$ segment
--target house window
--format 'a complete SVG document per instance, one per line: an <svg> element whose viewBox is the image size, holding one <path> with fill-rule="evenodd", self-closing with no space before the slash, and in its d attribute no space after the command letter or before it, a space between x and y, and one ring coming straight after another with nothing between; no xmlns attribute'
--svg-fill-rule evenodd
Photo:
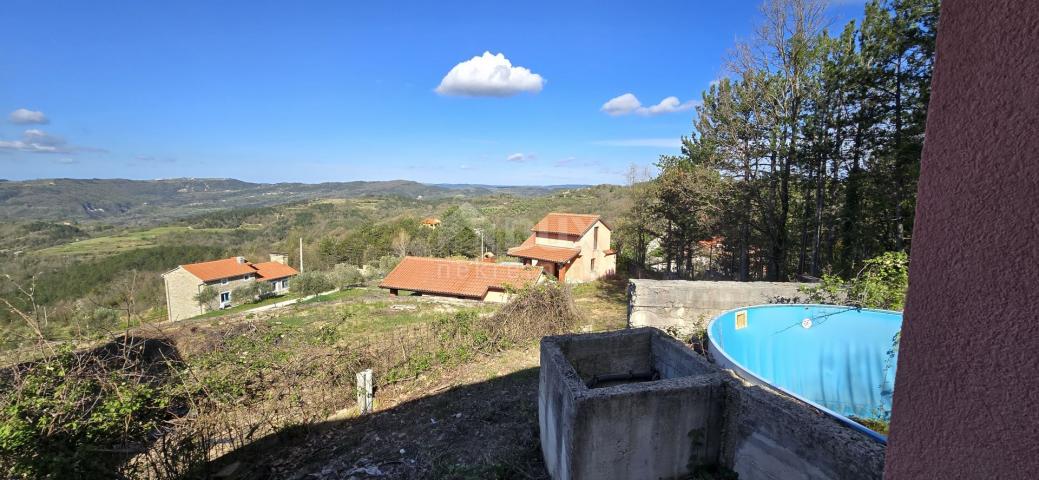
<svg viewBox="0 0 1039 480"><path fill-rule="evenodd" d="M599 228L597 225L593 230L593 250L598 250L598 234ZM593 266L593 270L594 272L594 268Z"/></svg>
<svg viewBox="0 0 1039 480"><path fill-rule="evenodd" d="M220 283L222 284L220 285L226 285L229 283L229 279L227 278L223 278Z"/></svg>
<svg viewBox="0 0 1039 480"><path fill-rule="evenodd" d="M594 273L596 271L595 262L595 258L591 259L591 271Z"/></svg>
<svg viewBox="0 0 1039 480"><path fill-rule="evenodd" d="M225 306L230 303L230 292L221 292L220 295L220 302L221 306Z"/></svg>
<svg viewBox="0 0 1039 480"><path fill-rule="evenodd" d="M289 287L289 281L288 279L284 279L283 281L282 279L281 285L282 289L288 289Z"/></svg>

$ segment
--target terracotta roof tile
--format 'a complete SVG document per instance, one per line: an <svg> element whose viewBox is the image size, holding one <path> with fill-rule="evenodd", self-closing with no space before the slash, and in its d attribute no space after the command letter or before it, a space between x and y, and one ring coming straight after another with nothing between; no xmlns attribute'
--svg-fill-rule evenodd
<svg viewBox="0 0 1039 480"><path fill-rule="evenodd" d="M385 278L379 286L385 288L482 299L489 289L503 289L508 285L520 288L536 281L542 274L541 267L532 267L420 257L405 257Z"/></svg>
<svg viewBox="0 0 1039 480"><path fill-rule="evenodd" d="M601 221L601 217L597 215L562 213L553 212L548 214L537 223L531 230L535 232L542 232L581 236L590 229L597 221Z"/></svg>
<svg viewBox="0 0 1039 480"><path fill-rule="evenodd" d="M248 262L240 263L237 256L225 259L182 265L183 268L201 280L206 282L220 279L240 276L248 274L255 273L255 269Z"/></svg>
<svg viewBox="0 0 1039 480"><path fill-rule="evenodd" d="M259 277L265 280L274 280L297 275L299 272L295 269L289 266L279 262L260 262L253 265Z"/></svg>
<svg viewBox="0 0 1039 480"><path fill-rule="evenodd" d="M559 247L533 244L529 245L525 242L521 246L510 248L508 254L515 257L526 258L531 258L559 263L563 262L567 262L577 257L580 253L580 249L574 248Z"/></svg>

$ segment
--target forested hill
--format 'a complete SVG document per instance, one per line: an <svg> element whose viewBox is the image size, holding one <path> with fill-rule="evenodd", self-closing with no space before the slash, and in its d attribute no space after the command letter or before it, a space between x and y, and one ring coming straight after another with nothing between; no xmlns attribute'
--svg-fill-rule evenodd
<svg viewBox="0 0 1039 480"><path fill-rule="evenodd" d="M433 185L404 180L339 182L314 184L292 183L251 183L233 179L203 179L184 178L157 180L93 179L48 179L25 181L7 181L0 183L0 220L42 220L75 221L99 219L120 223L135 223L176 218L227 208L268 206L304 200L327 198L350 198L366 196L397 196L413 198L474 197L494 194L539 195L568 187L545 186Z"/></svg>

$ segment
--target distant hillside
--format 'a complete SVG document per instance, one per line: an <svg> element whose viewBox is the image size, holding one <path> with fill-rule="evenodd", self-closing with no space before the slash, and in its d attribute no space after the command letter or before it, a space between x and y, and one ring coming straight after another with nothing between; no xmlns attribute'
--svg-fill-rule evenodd
<svg viewBox="0 0 1039 480"><path fill-rule="evenodd" d="M403 180L342 182L314 184L292 183L251 183L233 179L183 179L158 180L92 179L51 179L0 182L0 220L45 220L78 221L95 219L118 223L135 223L175 218L229 208L267 206L320 198L351 198L367 196L395 196L411 198L475 197L498 194L525 196L540 195L568 187L521 187L454 184L448 185L432 185Z"/></svg>

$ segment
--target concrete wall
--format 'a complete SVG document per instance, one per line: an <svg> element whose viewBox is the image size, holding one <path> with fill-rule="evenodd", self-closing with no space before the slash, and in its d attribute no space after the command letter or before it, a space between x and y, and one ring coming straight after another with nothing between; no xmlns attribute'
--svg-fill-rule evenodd
<svg viewBox="0 0 1039 480"><path fill-rule="evenodd" d="M763 387L743 385L737 378L729 377L726 383L726 391L722 445L719 463L733 470L743 479L881 479L884 467L885 446L862 433L851 428L799 401Z"/></svg>
<svg viewBox="0 0 1039 480"><path fill-rule="evenodd" d="M629 306L628 327L649 326L662 329L675 328L683 334L690 334L703 330L711 319L722 312L737 307L768 303L777 297L792 298L799 296L798 287L812 285L799 283L708 281L654 280L632 279L629 285Z"/></svg>
<svg viewBox="0 0 1039 480"><path fill-rule="evenodd" d="M683 478L698 469L721 466L735 471L741 479L880 479L883 468L884 446L871 438L844 425L801 402L755 386L747 386L657 329L641 328L608 333L549 337L542 339L539 402L539 420L543 455L550 475L557 480L584 479ZM660 376L659 380L588 389L587 381L595 375L641 370L652 367Z"/></svg>
<svg viewBox="0 0 1039 480"><path fill-rule="evenodd" d="M168 320L175 321L193 317L204 312L194 298L199 292L203 282L192 274L181 267L179 267L163 275L166 293L168 314Z"/></svg>
<svg viewBox="0 0 1039 480"><path fill-rule="evenodd" d="M892 479L939 478L1036 478L1039 466L1039 293L1035 279L1039 266L1039 6L1035 0L942 1L934 76L919 183L911 259L910 282L900 348L886 476Z"/></svg>
<svg viewBox="0 0 1039 480"><path fill-rule="evenodd" d="M690 465L713 463L718 456L721 435L722 377L716 372L709 374L710 366L703 361L684 362L672 360L664 369L677 376L646 383L632 383L600 388L587 388L585 381L595 375L646 370L655 365L658 358L681 356L682 346L668 337L650 329L641 329L582 336L547 337L542 341L539 401L539 420L543 453L549 473L557 480L588 479L676 478L689 472ZM685 364L687 370L675 370L676 366ZM701 373L697 375L678 376L679 373Z"/></svg>

